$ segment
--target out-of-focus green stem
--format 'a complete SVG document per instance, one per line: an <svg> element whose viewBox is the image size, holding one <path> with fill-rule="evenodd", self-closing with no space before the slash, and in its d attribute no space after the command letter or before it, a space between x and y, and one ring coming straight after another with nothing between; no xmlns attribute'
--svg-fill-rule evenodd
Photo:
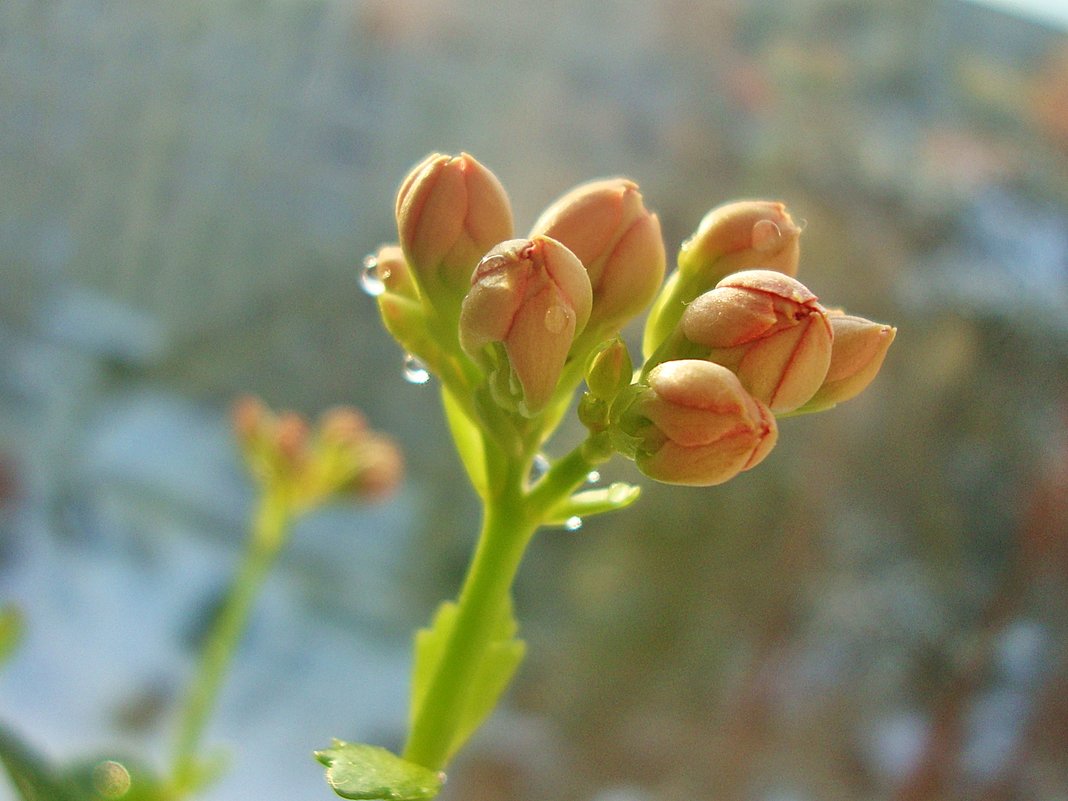
<svg viewBox="0 0 1068 801"><path fill-rule="evenodd" d="M247 623L251 608L285 540L292 513L282 493L266 490L259 502L244 557L223 604L214 620L206 638L197 669L181 712L173 760L171 781L177 796L185 796L199 784L198 753L201 739L208 720L216 704L221 686Z"/></svg>

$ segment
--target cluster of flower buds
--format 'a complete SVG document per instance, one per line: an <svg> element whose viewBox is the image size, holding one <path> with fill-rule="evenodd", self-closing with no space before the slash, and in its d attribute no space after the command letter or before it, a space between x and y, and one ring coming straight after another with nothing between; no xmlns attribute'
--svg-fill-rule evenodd
<svg viewBox="0 0 1068 801"><path fill-rule="evenodd" d="M895 335L895 329L824 307L813 293L797 280L800 229L781 202L741 201L713 208L678 252L677 268L664 284L665 250L657 217L646 208L637 185L624 177L593 181L566 192L539 216L527 238L515 239L509 199L497 177L467 154L456 157L433 154L417 165L401 186L396 205L399 245L385 245L373 259L380 311L388 329L459 397L485 392L495 406L522 419L535 418L569 399L584 371L589 389L579 404L579 416L593 434L636 462L649 477L672 483L715 485L760 462L777 440L775 415L820 411L857 395L874 378ZM645 360L635 377L619 331L652 303L642 342Z"/></svg>
<svg viewBox="0 0 1068 801"><path fill-rule="evenodd" d="M313 430L300 414L292 412L273 413L257 398L247 396L236 400L232 410L233 427L244 458L251 472L267 491L278 493L294 512L307 510L337 496L350 496L368 500L379 500L389 496L398 487L403 475L403 461L398 447L387 437L369 429L362 415L351 407L337 407L324 413Z"/></svg>
<svg viewBox="0 0 1068 801"><path fill-rule="evenodd" d="M500 407L527 419L543 413L554 398L568 397L577 385L589 354L649 305L664 280L665 254L657 217L646 209L636 183L619 177L580 185L551 204L536 222L526 238L515 238L509 199L495 175L468 154L452 157L434 153L416 166L400 186L396 206L399 245L385 245L369 261L383 322L400 343L460 395L471 394L482 381Z"/></svg>

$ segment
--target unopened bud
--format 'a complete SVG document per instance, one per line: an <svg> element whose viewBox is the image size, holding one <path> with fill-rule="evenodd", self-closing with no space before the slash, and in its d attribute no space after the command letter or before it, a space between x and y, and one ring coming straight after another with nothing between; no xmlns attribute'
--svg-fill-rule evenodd
<svg viewBox="0 0 1068 801"><path fill-rule="evenodd" d="M359 411L351 407L339 406L328 410L321 415L319 426L319 435L325 441L333 444L348 445L359 441L368 434L366 419Z"/></svg>
<svg viewBox="0 0 1068 801"><path fill-rule="evenodd" d="M829 408L852 398L864 390L878 374L887 352L896 335L896 328L851 315L832 312L829 318L834 335L829 368L822 385L812 398L804 404L803 411L817 411Z"/></svg>
<svg viewBox="0 0 1068 801"><path fill-rule="evenodd" d="M257 397L247 395L238 398L233 404L231 411L231 419L235 435L240 445L246 449L256 447L264 434L264 428L270 418L270 414L263 403Z"/></svg>
<svg viewBox="0 0 1068 801"><path fill-rule="evenodd" d="M748 200L728 203L715 208L704 217L695 233L681 246L678 258L678 269L670 277L656 301L646 323L642 349L647 357L667 338L677 325L687 305L701 294L713 288L725 277L735 272L754 269L770 270L793 276L797 273L800 230L781 202Z"/></svg>
<svg viewBox="0 0 1068 801"><path fill-rule="evenodd" d="M720 484L757 465L772 449L777 439L777 428L773 414L766 406L749 395L731 371L717 364L700 360L677 360L659 364L647 375L646 384L629 396L621 409L612 411L625 441L631 443L630 453L640 470L653 479L667 483L703 486Z"/></svg>
<svg viewBox="0 0 1068 801"><path fill-rule="evenodd" d="M750 200L729 203L715 208L704 217L693 236L681 245L678 261L680 272L700 274L709 289L730 273L752 269L764 269L778 271L790 276L796 276L799 257L799 237L801 232L781 202Z"/></svg>
<svg viewBox="0 0 1068 801"><path fill-rule="evenodd" d="M393 494L400 485L404 472L404 464L401 452L391 439L381 435L376 435L368 438L360 448L360 465L351 482L350 490L362 498L375 501L382 500Z"/></svg>
<svg viewBox="0 0 1068 801"><path fill-rule="evenodd" d="M528 240L511 240L494 247L480 262L472 278L472 285L463 302L460 320L460 343L465 352L489 370L500 403L513 403L521 414L531 416L541 411L552 397L574 338L585 326L590 314L592 295L588 276L580 261L565 246L548 237L537 236ZM502 346L507 364L497 363L495 344Z"/></svg>
<svg viewBox="0 0 1068 801"><path fill-rule="evenodd" d="M714 289L700 296L687 307L679 325L686 339L709 350L701 356L732 369L749 392L776 412L787 412L798 408L814 395L824 381L830 363L833 334L827 314L815 295L793 278L774 271L753 270L729 275Z"/></svg>
<svg viewBox="0 0 1068 801"><path fill-rule="evenodd" d="M564 244L577 256L587 270L593 293L593 306L589 325L591 332L608 333L617 331L651 302L662 282L665 270L665 252L658 218L645 208L637 184L625 178L613 178L583 184L571 190L549 206L534 225L531 235L546 235Z"/></svg>
<svg viewBox="0 0 1068 801"><path fill-rule="evenodd" d="M418 298L418 291L401 247L395 243L380 246L377 252L368 258L373 264L375 277L381 284L384 293L389 293L403 297L413 299Z"/></svg>
<svg viewBox="0 0 1068 801"><path fill-rule="evenodd" d="M513 236L512 214L508 198L496 176L468 154L453 157L433 153L417 166L403 182L397 197L396 212L400 244L421 291L429 302L440 311L453 314L469 284L472 272L482 256L494 245Z"/></svg>
<svg viewBox="0 0 1068 801"><path fill-rule="evenodd" d="M308 457L309 426L302 416L295 412L283 412L277 417L274 430L275 447L279 458L280 467L287 472L300 470Z"/></svg>
<svg viewBox="0 0 1068 801"><path fill-rule="evenodd" d="M610 402L627 386L631 383L633 371L631 359L625 343L617 336L599 350L592 358L586 374L586 379L590 394L599 399Z"/></svg>

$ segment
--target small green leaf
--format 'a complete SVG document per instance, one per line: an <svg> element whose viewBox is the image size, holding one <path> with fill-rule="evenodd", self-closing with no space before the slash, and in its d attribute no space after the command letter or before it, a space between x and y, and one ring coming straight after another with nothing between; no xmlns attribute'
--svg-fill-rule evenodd
<svg viewBox="0 0 1068 801"><path fill-rule="evenodd" d="M501 639L491 643L485 652L471 687L471 691L455 731L448 753L450 757L459 751L493 710L510 682L525 654L525 643L517 639Z"/></svg>
<svg viewBox="0 0 1068 801"><path fill-rule="evenodd" d="M23 801L89 801L90 797L79 792L76 786L64 777L38 753L24 742L12 732L4 728L0 728L0 758L11 780L13 787Z"/></svg>
<svg viewBox="0 0 1068 801"><path fill-rule="evenodd" d="M23 633L24 623L21 611L13 604L8 604L0 609L0 665L8 660L16 649Z"/></svg>
<svg viewBox="0 0 1068 801"><path fill-rule="evenodd" d="M473 486L480 497L486 498L488 490L488 483L482 435L478 427L472 422L464 411L460 403L449 389L442 385L442 399L448 425L462 462Z"/></svg>
<svg viewBox="0 0 1068 801"><path fill-rule="evenodd" d="M568 519L576 516L583 519L596 515L625 508L635 502L640 495L641 487L617 481L607 487L579 492L566 499L551 509L545 520L545 525L563 525Z"/></svg>
<svg viewBox="0 0 1068 801"><path fill-rule="evenodd" d="M331 748L315 753L317 760L327 767L327 781L336 793L343 798L367 801L420 801L437 796L444 781L444 775L403 759L383 748L364 744L354 744L335 740Z"/></svg>
<svg viewBox="0 0 1068 801"><path fill-rule="evenodd" d="M455 603L446 601L441 604L435 614L430 627L421 629L415 635L410 714L409 725L414 725L416 714L424 702L428 690L455 622L457 607Z"/></svg>

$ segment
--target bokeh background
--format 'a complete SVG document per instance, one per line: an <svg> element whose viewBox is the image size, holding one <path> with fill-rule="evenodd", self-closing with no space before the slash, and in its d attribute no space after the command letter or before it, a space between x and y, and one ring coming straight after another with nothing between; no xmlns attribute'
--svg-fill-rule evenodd
<svg viewBox="0 0 1068 801"><path fill-rule="evenodd" d="M255 612L208 740L230 753L230 770L204 801L332 798L310 753L334 736L397 746L404 733L410 631L459 586L479 514L449 445L434 388L404 382L400 354L355 280L362 255L393 237L393 195L402 175L428 151L469 151L496 172L511 193L520 229L564 189L591 178L622 173L637 179L673 250L711 206L739 197L781 198L804 224L801 277L827 301L901 329L881 376L867 394L826 415L783 421L780 444L763 466L722 487L702 490L650 485L635 508L536 539L515 593L530 653L504 706L454 767L443 799L501 801L822 801L954 799L1064 801L1068 786L1068 20L955 0L733 0L594 3L456 0L5 0L0 6L0 601L19 605L28 627L18 650L0 670L0 724L57 761L122 752L163 764L177 699L240 548L251 491L231 446L226 409L238 392L310 414L350 402L407 448L408 482L394 502L374 507L335 506L303 521ZM612 462L604 479L637 480L631 465Z"/></svg>

